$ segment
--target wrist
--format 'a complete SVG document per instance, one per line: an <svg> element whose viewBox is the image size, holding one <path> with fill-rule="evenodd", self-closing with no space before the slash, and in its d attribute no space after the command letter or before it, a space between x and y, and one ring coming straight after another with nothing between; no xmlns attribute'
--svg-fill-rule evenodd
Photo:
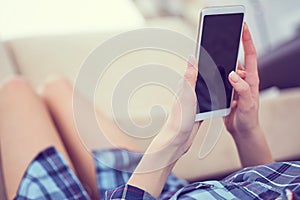
<svg viewBox="0 0 300 200"><path fill-rule="evenodd" d="M147 192L153 196L153 197L158 198L164 186L166 181L174 166L176 162L168 163L166 163L164 159L166 158L165 156L160 153L156 152L150 152L149 154L148 149L137 167L134 172L131 176L127 183L128 184L139 188Z"/></svg>
<svg viewBox="0 0 300 200"><path fill-rule="evenodd" d="M267 142L263 131L261 127L257 126L246 132L242 132L233 136L239 155L241 162L242 166L245 167L252 166L274 162L272 155Z"/></svg>
<svg viewBox="0 0 300 200"><path fill-rule="evenodd" d="M131 185L141 189L145 191L155 198L158 198L161 193L166 182L174 166L174 163L170 165L163 168L152 172L144 173L138 173L134 172L131 176L127 183L129 185Z"/></svg>
<svg viewBox="0 0 300 200"><path fill-rule="evenodd" d="M186 134L190 134L190 132L186 133L183 132L178 129L171 126L167 123L162 129L156 136L152 141L148 149L150 150L151 149L158 151L164 149L169 149L174 151L175 152L179 150L187 140Z"/></svg>
<svg viewBox="0 0 300 200"><path fill-rule="evenodd" d="M174 145L174 139L171 135L175 135L168 130L164 128L152 141L151 143L143 154L143 156L138 166L135 171L137 173L150 173L167 167L176 162L180 157L181 156L178 156L179 149L177 145Z"/></svg>
<svg viewBox="0 0 300 200"><path fill-rule="evenodd" d="M258 124L250 128L239 130L231 132L231 134L232 136L235 141L244 140L248 140L256 136L257 135L259 135L263 133L262 129L259 123Z"/></svg>

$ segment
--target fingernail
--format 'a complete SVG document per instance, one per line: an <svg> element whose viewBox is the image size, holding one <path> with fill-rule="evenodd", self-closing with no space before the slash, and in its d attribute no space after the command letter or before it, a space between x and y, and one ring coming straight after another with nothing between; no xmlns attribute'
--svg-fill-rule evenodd
<svg viewBox="0 0 300 200"><path fill-rule="evenodd" d="M239 77L236 72L232 71L229 75L229 77L232 81L236 83L237 82L239 81Z"/></svg>
<svg viewBox="0 0 300 200"><path fill-rule="evenodd" d="M194 67L195 63L195 57L193 55L189 55L188 60L188 66L190 67Z"/></svg>

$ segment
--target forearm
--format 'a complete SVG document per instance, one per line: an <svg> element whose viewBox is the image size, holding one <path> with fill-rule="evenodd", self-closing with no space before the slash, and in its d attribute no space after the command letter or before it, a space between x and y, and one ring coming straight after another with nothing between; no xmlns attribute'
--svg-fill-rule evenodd
<svg viewBox="0 0 300 200"><path fill-rule="evenodd" d="M147 192L152 196L156 198L158 198L166 182L166 181L174 166L174 164L172 164L162 169L157 170L153 172L141 173L133 173L127 184L137 187Z"/></svg>
<svg viewBox="0 0 300 200"><path fill-rule="evenodd" d="M154 197L159 197L169 175L178 159L186 153L197 133L200 123L195 123L196 106L197 102L195 91L195 87L198 73L194 57L190 56L188 61L188 65L179 91L174 102L171 112L165 126L154 139L145 153L142 159L129 180L128 184L144 190Z"/></svg>
<svg viewBox="0 0 300 200"><path fill-rule="evenodd" d="M268 145L263 132L260 126L257 127L250 132L248 133L243 133L235 134L234 136L234 140L236 144L241 162L242 166L244 167L253 166L257 165L270 163L274 162Z"/></svg>
<svg viewBox="0 0 300 200"><path fill-rule="evenodd" d="M127 184L140 188L152 195L153 197L158 198L165 184L167 179L179 157L180 157L178 153L178 149L173 142L175 141L167 137L172 134L166 130L165 133L160 135L155 138L145 153L139 164L132 175ZM165 143L164 140L168 140L173 141Z"/></svg>

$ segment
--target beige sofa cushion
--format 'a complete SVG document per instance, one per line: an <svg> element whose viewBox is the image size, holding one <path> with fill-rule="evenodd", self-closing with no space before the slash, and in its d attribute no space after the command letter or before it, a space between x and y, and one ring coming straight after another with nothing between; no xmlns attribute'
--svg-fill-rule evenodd
<svg viewBox="0 0 300 200"><path fill-rule="evenodd" d="M81 64L91 51L96 47L98 43L102 42L116 33L106 33L98 34L78 35L74 35L50 36L38 37L12 40L6 42L8 47L14 52L16 63L20 73L28 78L35 87L41 84L49 77L58 75L67 77L70 81L74 80Z"/></svg>
<svg viewBox="0 0 300 200"><path fill-rule="evenodd" d="M82 64L91 51L104 41L118 33L109 33L59 36L59 37L51 36L47 37L18 39L7 42L7 45L11 48L15 55L16 63L21 74L28 78L36 88L50 77L57 76L62 76L67 77L73 84ZM96 104L106 115L111 116L110 104L114 88L118 82L126 73L140 65L151 63L158 63L162 65L171 66L174 71L179 74L183 74L185 67L185 60L173 54L164 51L148 50L143 50L130 53L120 58L113 63L105 73L105 76L101 79L96 97L97 99ZM143 94L159 94L163 95L162 102L157 102L168 107L169 103L173 96L170 92L166 94L162 92L161 88L154 87L145 87L142 93L138 92L132 100L135 104L131 104L132 110L134 115L144 116L145 107L152 105L152 99L147 96L145 101ZM192 53L195 48L191 48Z"/></svg>
<svg viewBox="0 0 300 200"><path fill-rule="evenodd" d="M300 88L296 88L290 89L283 90L275 96L261 100L260 115L260 120L263 128L264 128L268 142L271 148L274 158L277 160L300 159L300 125L299 121L300 117Z"/></svg>

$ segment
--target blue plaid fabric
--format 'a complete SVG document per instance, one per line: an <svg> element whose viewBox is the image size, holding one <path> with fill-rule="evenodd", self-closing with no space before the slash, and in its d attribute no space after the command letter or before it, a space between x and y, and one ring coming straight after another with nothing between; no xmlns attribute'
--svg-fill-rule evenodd
<svg viewBox="0 0 300 200"><path fill-rule="evenodd" d="M300 161L295 161L293 162L280 162L254 167L246 168L231 175L221 181L214 181L198 182L185 186L176 192L170 199L190 200L203 199L232 200L241 199L245 200L252 199L250 200L281 199L281 200L288 199L300 199ZM148 193L138 188L129 185L125 185L108 192L107 193L106 199L128 199L155 200Z"/></svg>
<svg viewBox="0 0 300 200"><path fill-rule="evenodd" d="M78 200L88 200L89 198L86 191L80 183L78 179L75 175L66 164L66 162L62 156L57 152L55 148L51 147L39 153L39 154L29 166L21 182L15 199L20 200L27 200L31 199L40 200L44 199L67 200Z"/></svg>
<svg viewBox="0 0 300 200"><path fill-rule="evenodd" d="M277 162L270 164L266 165L262 165L255 167L249 167L232 174L226 178L222 182L226 189L228 189L232 193L239 198L248 199L275 199L281 197L281 199L287 199L289 194L293 192L294 199L300 199L300 161L295 161L291 162Z"/></svg>
<svg viewBox="0 0 300 200"><path fill-rule="evenodd" d="M125 185L139 162L143 154L131 153L125 150L117 149L113 149L109 150L104 150L94 151L93 153L95 160L97 175L98 188L101 198L109 194L104 194L108 191L113 190L120 186ZM185 180L179 179L172 174L168 178L163 190L159 199L168 199L180 189L188 184Z"/></svg>
<svg viewBox="0 0 300 200"><path fill-rule="evenodd" d="M15 199L19 200L40 199L66 200L68 199L85 200L90 199L87 192L78 179L72 170L68 167L66 162L60 153L59 154L53 146L39 153L29 166L21 182ZM95 164L95 168L97 176L97 180L100 197L104 198L106 191L114 189L125 184L129 178L142 157L142 154L135 154L125 151L127 150L114 149L110 150L99 150L93 152ZM168 199L179 189L188 184L187 182L178 178L171 174L168 179L162 192L161 199Z"/></svg>
<svg viewBox="0 0 300 200"><path fill-rule="evenodd" d="M170 175L159 199L187 199L191 200L200 199L290 199L300 199L300 161L292 162L280 162L254 167L246 168L231 175L221 181L215 181L197 182L190 184L177 178L173 175ZM54 147L50 147L40 153L32 162L28 168L21 182L15 199L19 200L36 199L57 199L61 200L68 199L74 199L85 200L90 199L87 192L82 185L79 180L67 165L63 157L56 151ZM102 150L93 152L95 159L95 168L97 175L98 188L102 198L108 199L151 200L155 199L150 194L138 188L126 184L127 181L143 155L139 154L131 154L124 150Z"/></svg>

